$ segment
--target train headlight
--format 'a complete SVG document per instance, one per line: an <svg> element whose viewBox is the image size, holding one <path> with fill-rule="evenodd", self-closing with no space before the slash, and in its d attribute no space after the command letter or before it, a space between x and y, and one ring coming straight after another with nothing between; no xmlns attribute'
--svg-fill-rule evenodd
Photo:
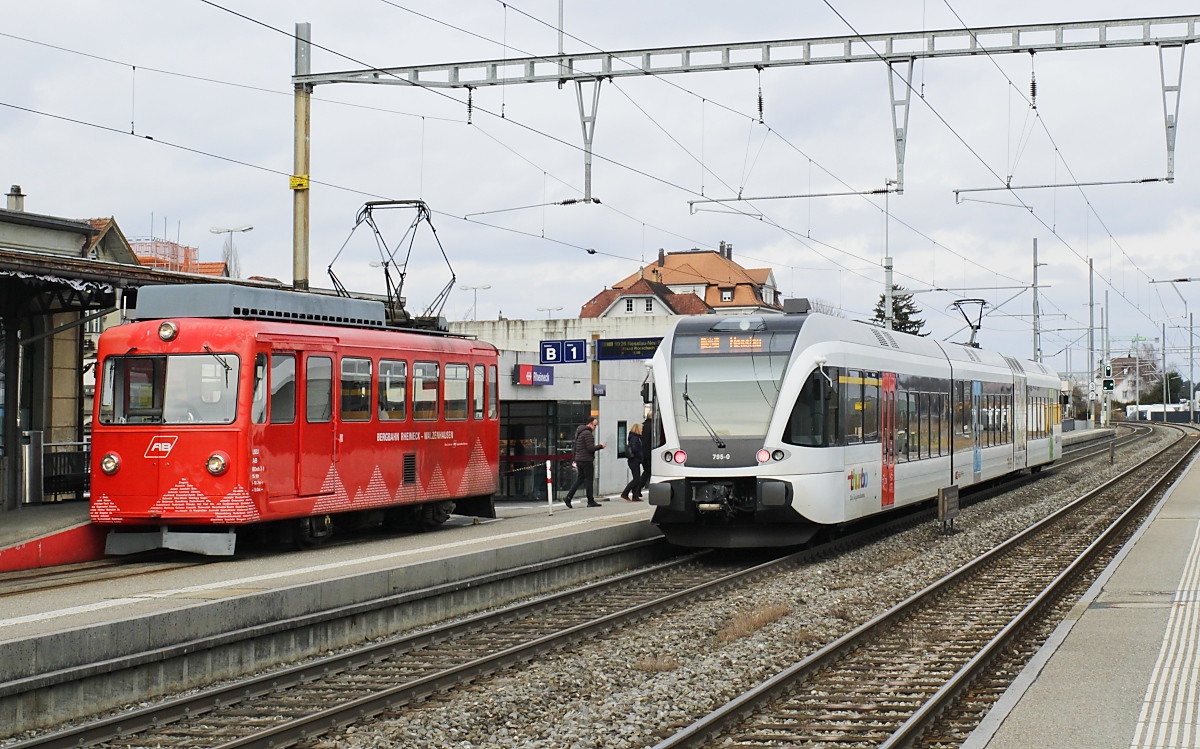
<svg viewBox="0 0 1200 749"><path fill-rule="evenodd" d="M776 461L784 460L785 454L783 450L777 449L771 454L771 458Z"/></svg>
<svg viewBox="0 0 1200 749"><path fill-rule="evenodd" d="M675 463L680 465L684 464L687 458L686 452L682 450L679 450L674 453L673 459Z"/></svg>
<svg viewBox="0 0 1200 749"><path fill-rule="evenodd" d="M769 461L771 457L771 452L765 449L761 449L757 452L756 456L759 463L765 463Z"/></svg>
<svg viewBox="0 0 1200 749"><path fill-rule="evenodd" d="M674 452L669 450L663 453L663 457L665 462L669 463L673 462L674 458Z"/></svg>
<svg viewBox="0 0 1200 749"><path fill-rule="evenodd" d="M222 453L218 452L211 455L206 462L206 468L211 475L218 476L223 475L228 469L228 458Z"/></svg>
<svg viewBox="0 0 1200 749"><path fill-rule="evenodd" d="M163 321L158 328L158 334L161 340L166 341L170 341L176 338L179 329L177 324L171 321Z"/></svg>
<svg viewBox="0 0 1200 749"><path fill-rule="evenodd" d="M100 460L100 469L107 475L113 475L119 470L120 464L120 460L118 455L114 453L108 453Z"/></svg>

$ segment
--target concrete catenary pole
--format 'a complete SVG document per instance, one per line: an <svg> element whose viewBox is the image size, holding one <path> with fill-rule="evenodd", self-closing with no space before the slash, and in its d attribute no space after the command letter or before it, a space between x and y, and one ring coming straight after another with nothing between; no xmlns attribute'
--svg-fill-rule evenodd
<svg viewBox="0 0 1200 749"><path fill-rule="evenodd" d="M294 165L290 183L293 194L293 287L301 292L309 289L309 211L310 115L311 84L296 84L294 94ZM309 23L296 23L295 75L308 75L311 71L311 28Z"/></svg>
<svg viewBox="0 0 1200 749"><path fill-rule="evenodd" d="M1088 351L1089 382L1094 384L1096 377L1096 363L1094 332L1094 290L1093 259L1089 257L1088 262L1089 271L1088 286L1089 300ZM1089 401L1089 420L1095 423L1096 419L1098 399L1093 397ZM1089 393L1094 393L1094 385L1089 385Z"/></svg>
<svg viewBox="0 0 1200 749"><path fill-rule="evenodd" d="M1042 353L1040 329L1040 308L1038 294L1038 245L1037 238L1033 238L1033 280L1032 284L1033 300L1032 305L1033 327L1033 361L1042 362Z"/></svg>
<svg viewBox="0 0 1200 749"><path fill-rule="evenodd" d="M1163 421L1165 424L1167 420L1168 385L1167 364L1167 350L1166 327L1165 322L1162 325L1162 385Z"/></svg>

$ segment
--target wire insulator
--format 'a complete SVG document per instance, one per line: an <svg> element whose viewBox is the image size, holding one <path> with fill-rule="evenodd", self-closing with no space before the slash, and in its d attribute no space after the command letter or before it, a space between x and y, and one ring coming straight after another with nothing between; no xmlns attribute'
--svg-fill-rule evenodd
<svg viewBox="0 0 1200 749"><path fill-rule="evenodd" d="M467 125L473 124L472 120L473 116L473 88L468 87L467 117Z"/></svg>
<svg viewBox="0 0 1200 749"><path fill-rule="evenodd" d="M762 68L758 66L758 120L759 124L764 124L764 104L761 81L761 76Z"/></svg>
<svg viewBox="0 0 1200 749"><path fill-rule="evenodd" d="M1031 108L1036 110L1037 85L1036 78L1031 72L1030 91Z"/></svg>

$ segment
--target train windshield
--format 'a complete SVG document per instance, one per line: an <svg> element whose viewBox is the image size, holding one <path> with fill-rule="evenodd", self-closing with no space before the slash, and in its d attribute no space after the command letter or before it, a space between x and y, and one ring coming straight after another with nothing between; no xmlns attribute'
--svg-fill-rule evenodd
<svg viewBox="0 0 1200 749"><path fill-rule="evenodd" d="M210 352L201 354L158 356L110 356L105 361L100 394L100 423L109 425L146 424L231 424L236 416L236 401L240 360L236 354Z"/></svg>
<svg viewBox="0 0 1200 749"><path fill-rule="evenodd" d="M714 433L720 437L760 437L765 434L776 404L780 387L796 337L796 332L742 331L715 331L702 335L676 336L672 364L673 398L678 433L681 438L709 438Z"/></svg>

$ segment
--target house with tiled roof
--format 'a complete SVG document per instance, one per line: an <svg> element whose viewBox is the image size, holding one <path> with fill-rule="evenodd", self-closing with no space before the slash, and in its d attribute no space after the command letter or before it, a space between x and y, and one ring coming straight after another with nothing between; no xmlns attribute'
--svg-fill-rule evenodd
<svg viewBox="0 0 1200 749"><path fill-rule="evenodd" d="M721 242L718 250L691 250L668 253L660 249L658 259L598 294L582 306L580 317L587 318L634 315L723 314L755 314L781 312L782 306L772 270L768 268L748 269L733 261L733 245Z"/></svg>

